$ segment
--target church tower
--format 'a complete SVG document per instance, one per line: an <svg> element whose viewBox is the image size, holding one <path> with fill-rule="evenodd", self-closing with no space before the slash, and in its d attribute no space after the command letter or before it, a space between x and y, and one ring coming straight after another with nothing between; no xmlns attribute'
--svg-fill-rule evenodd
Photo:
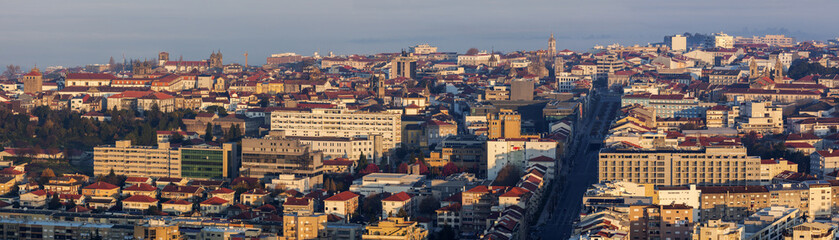
<svg viewBox="0 0 839 240"><path fill-rule="evenodd" d="M755 79L759 77L758 68L754 58L751 58L749 68L749 78L751 79Z"/></svg>
<svg viewBox="0 0 839 240"><path fill-rule="evenodd" d="M29 93L34 94L42 90L43 80L43 75L37 67L34 67L31 71L23 76L24 93Z"/></svg>
<svg viewBox="0 0 839 240"><path fill-rule="evenodd" d="M209 67L212 68L219 68L223 67L222 59L222 55L220 51L219 50L217 54L214 50L210 57L209 62Z"/></svg>
<svg viewBox="0 0 839 240"><path fill-rule="evenodd" d="M163 66L165 63L169 61L169 53L167 52L161 52L159 53L158 62L158 66Z"/></svg>
<svg viewBox="0 0 839 240"><path fill-rule="evenodd" d="M556 41L552 32L548 41L548 54L551 58L552 57L556 55Z"/></svg>

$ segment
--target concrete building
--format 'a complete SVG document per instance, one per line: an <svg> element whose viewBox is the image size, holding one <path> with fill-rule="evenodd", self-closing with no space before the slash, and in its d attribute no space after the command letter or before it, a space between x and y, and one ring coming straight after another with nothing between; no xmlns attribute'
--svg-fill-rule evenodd
<svg viewBox="0 0 839 240"><path fill-rule="evenodd" d="M395 193L401 192L412 193L416 192L425 179L425 175L411 174L387 173L371 173L359 179L356 179L350 187L350 191L367 196L386 192Z"/></svg>
<svg viewBox="0 0 839 240"><path fill-rule="evenodd" d="M746 218L743 223L744 229L743 239L750 240L768 240L781 239L785 230L802 223L803 221L801 212L798 209L779 206L766 208Z"/></svg>
<svg viewBox="0 0 839 240"><path fill-rule="evenodd" d="M717 240L741 240L744 232L744 227L740 226L735 223L731 222L725 222L721 220L716 220L712 219L702 223L702 224L697 225L692 236L692 239Z"/></svg>
<svg viewBox="0 0 839 240"><path fill-rule="evenodd" d="M222 146L196 145L179 148L180 154L181 177L191 179L225 179L237 177L240 164L240 155L237 151L236 143L224 143Z"/></svg>
<svg viewBox="0 0 839 240"><path fill-rule="evenodd" d="M487 133L489 139L508 138L521 138L521 115L516 112L516 111L508 109L502 109L498 112L493 114L488 114L487 117L488 126Z"/></svg>
<svg viewBox="0 0 839 240"><path fill-rule="evenodd" d="M636 205L629 208L630 234L629 232L630 239L636 240L645 239L691 239L694 221L692 208L685 205Z"/></svg>
<svg viewBox="0 0 839 240"><path fill-rule="evenodd" d="M426 239L428 236L428 230L423 228L416 221L407 221L403 218L391 218L371 224L366 227L366 233L361 237L366 240L413 240Z"/></svg>
<svg viewBox="0 0 839 240"><path fill-rule="evenodd" d="M534 85L534 81L530 79L518 79L511 82L511 91L510 100L517 101L529 101L533 100Z"/></svg>
<svg viewBox="0 0 839 240"><path fill-rule="evenodd" d="M389 77L390 79L402 77L410 79L416 79L417 62L417 58L410 54L403 51L401 55L394 58L391 62L391 67Z"/></svg>
<svg viewBox="0 0 839 240"><path fill-rule="evenodd" d="M374 156L380 156L385 152L401 145L401 114L393 112L379 112L357 111L345 109L311 109L309 110L284 110L271 112L271 130L284 130L286 135L291 136L314 137L324 136L329 137L348 137L366 136L371 139L382 138L382 149L374 149Z"/></svg>
<svg viewBox="0 0 839 240"><path fill-rule="evenodd" d="M487 179L494 179L502 168L507 165L512 165L522 170L528 167L528 160L542 156L554 159L557 157L557 141L549 139L520 139L500 138L502 139L491 140L486 142L487 171Z"/></svg>
<svg viewBox="0 0 839 240"><path fill-rule="evenodd" d="M674 35L672 36L666 36L664 39L664 43L668 45L672 51L684 51L687 49L686 46L686 37L681 35Z"/></svg>
<svg viewBox="0 0 839 240"><path fill-rule="evenodd" d="M365 136L359 137L314 137L288 136L286 138L300 141L300 143L309 147L310 151L321 151L325 159L345 158L356 162L362 154L365 155L366 159L380 159L381 157L374 154L377 153L376 149L382 149L382 145L381 138L369 138Z"/></svg>
<svg viewBox="0 0 839 240"><path fill-rule="evenodd" d="M323 237L326 235L327 215L322 213L309 214L287 213L283 217L283 239L320 239L317 237Z"/></svg>
<svg viewBox="0 0 839 240"><path fill-rule="evenodd" d="M322 152L311 152L309 146L304 145L297 140L286 139L281 134L273 133L262 138L248 138L242 139L242 165L240 171L242 175L258 178L263 178L275 176L282 174L294 174L309 178L310 187L321 184L323 171Z"/></svg>
<svg viewBox="0 0 839 240"><path fill-rule="evenodd" d="M420 44L415 46L409 47L409 51L412 53L417 54L428 54L437 52L438 48L433 46L431 46L428 44Z"/></svg>
<svg viewBox="0 0 839 240"><path fill-rule="evenodd" d="M804 223L786 230L783 234L784 240L831 240L835 239L836 227L825 223L813 222L807 222L809 223Z"/></svg>
<svg viewBox="0 0 839 240"><path fill-rule="evenodd" d="M759 182L760 166L760 157L746 156L746 149L741 146L728 146L718 147L708 147L703 150L661 150L639 151L634 150L604 149L600 152L599 169L599 181L610 181L621 180L645 184L672 185L685 185L689 184L708 185L735 185Z"/></svg>
<svg viewBox="0 0 839 240"><path fill-rule="evenodd" d="M159 143L157 147L151 146L138 146L132 145L130 140L116 141L115 145L105 145L94 147L94 175L108 175L112 169L116 175L121 175L139 177L181 177L181 168L180 153L177 148L171 148L169 143Z"/></svg>
<svg viewBox="0 0 839 240"><path fill-rule="evenodd" d="M709 37L706 42L706 47L711 48L733 48L734 46L734 37L721 32L722 33L716 33Z"/></svg>
<svg viewBox="0 0 839 240"><path fill-rule="evenodd" d="M783 109L779 106L772 105L772 101L750 101L745 103L741 109L739 118L737 118L737 127L738 131L747 133L754 131L760 133L780 133L784 131L783 114Z"/></svg>
<svg viewBox="0 0 839 240"><path fill-rule="evenodd" d="M835 172L833 171L839 170L839 152L832 149L828 149L821 151L816 151L810 155L810 174L814 175L818 177L824 177L828 173Z"/></svg>
<svg viewBox="0 0 839 240"><path fill-rule="evenodd" d="M34 94L42 91L43 85L43 75L37 67L34 67L31 71L23 76L23 87L24 93L29 93Z"/></svg>
<svg viewBox="0 0 839 240"><path fill-rule="evenodd" d="M344 220L348 220L355 212L359 206L360 195L357 194L350 191L345 191L334 195L324 200L324 212L327 214L333 214L340 217L344 218Z"/></svg>

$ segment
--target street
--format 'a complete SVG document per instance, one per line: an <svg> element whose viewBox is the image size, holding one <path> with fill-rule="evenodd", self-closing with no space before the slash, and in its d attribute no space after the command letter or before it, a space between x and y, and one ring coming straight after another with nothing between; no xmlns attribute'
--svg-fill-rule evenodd
<svg viewBox="0 0 839 240"><path fill-rule="evenodd" d="M599 142L601 143L617 111L620 107L620 97L604 95L594 102L594 107L588 116L580 121L584 125L577 129L576 135L571 147L563 162L563 169L561 173L565 180L557 183L557 189L552 189L552 194L549 198L548 203L543 211L548 211L549 215L544 213L537 226L541 239L568 239L571 233L573 224L579 217L583 194L590 185L597 182Z"/></svg>

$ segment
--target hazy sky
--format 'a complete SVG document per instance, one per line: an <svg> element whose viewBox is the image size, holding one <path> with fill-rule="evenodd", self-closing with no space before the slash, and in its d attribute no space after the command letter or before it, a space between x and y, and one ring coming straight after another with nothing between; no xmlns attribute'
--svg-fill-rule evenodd
<svg viewBox="0 0 839 240"><path fill-rule="evenodd" d="M470 0L331 0L277 1L184 1L44 0L32 1L0 0L0 65L17 64L28 70L34 64L41 66L73 66L94 63L106 63L111 55L120 62L122 57L155 59L158 51L169 51L173 60L182 55L185 60L207 59L212 50L220 49L224 55L224 63L244 62L243 52L249 51L251 64L263 64L270 53L294 52L307 56L318 50L323 56L332 50L335 54L393 52L420 43L438 46L440 51L464 52L471 47L504 51L544 49L550 32L556 33L558 49L585 50L596 44L620 43L624 45L660 42L664 35L688 32L706 33L723 31L733 35L747 35L783 33L801 40L823 40L839 37L838 0L729 0L725 1L649 0L520 1Z"/></svg>

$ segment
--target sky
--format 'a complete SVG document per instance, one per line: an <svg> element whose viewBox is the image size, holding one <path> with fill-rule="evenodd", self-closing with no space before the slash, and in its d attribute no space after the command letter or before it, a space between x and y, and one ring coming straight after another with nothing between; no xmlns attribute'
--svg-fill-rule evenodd
<svg viewBox="0 0 839 240"><path fill-rule="evenodd" d="M576 1L554 0L512 1L486 0L322 0L288 1L145 0L141 1L82 0L75 1L57 0L22 1L0 0L0 65L16 64L27 70L33 66L77 66L108 62L109 58L157 59L157 52L168 51L173 59L196 60L207 59L212 51L219 50L224 54L224 63L244 63L243 53L248 52L250 65L264 64L266 57L273 53L294 52L303 55L322 54L368 54L384 52L398 52L416 44L427 43L447 52L463 52L472 47L503 52L545 49L550 34L555 33L558 49L585 50L596 44L605 45L613 43L628 45L662 42L663 36L688 32L708 33L717 32L746 36L770 34L785 34L800 40L825 40L839 38L839 29L835 9L839 9L839 0L737 0L733 1L647 0L590 0Z"/></svg>

